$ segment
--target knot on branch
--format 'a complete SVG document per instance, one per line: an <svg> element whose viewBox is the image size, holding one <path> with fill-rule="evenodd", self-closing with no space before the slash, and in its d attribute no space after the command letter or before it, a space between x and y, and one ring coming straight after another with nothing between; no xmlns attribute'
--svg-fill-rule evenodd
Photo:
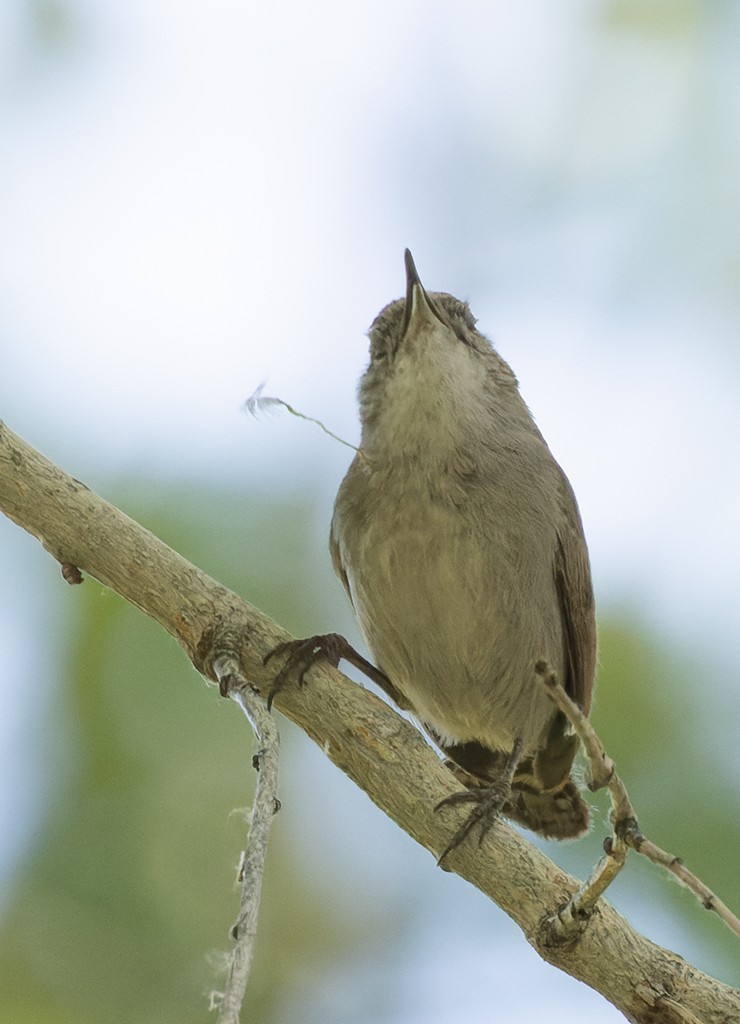
<svg viewBox="0 0 740 1024"><path fill-rule="evenodd" d="M196 646L193 660L196 667L205 677L218 684L221 696L227 697L232 687L238 685L232 674L227 676L217 670L218 665L230 660L241 665L246 644L249 642L249 631L243 624L219 623L207 626L204 630Z"/></svg>
<svg viewBox="0 0 740 1024"><path fill-rule="evenodd" d="M541 951L552 949L562 949L576 944L585 931L594 913L597 912L594 906L585 907L573 896L565 903L561 905L555 913L547 915L541 922L538 931L536 948Z"/></svg>
<svg viewBox="0 0 740 1024"><path fill-rule="evenodd" d="M630 816L619 818L615 820L613 826L616 837L621 840L626 846L639 851L644 841L644 837L641 832L637 818L631 815Z"/></svg>

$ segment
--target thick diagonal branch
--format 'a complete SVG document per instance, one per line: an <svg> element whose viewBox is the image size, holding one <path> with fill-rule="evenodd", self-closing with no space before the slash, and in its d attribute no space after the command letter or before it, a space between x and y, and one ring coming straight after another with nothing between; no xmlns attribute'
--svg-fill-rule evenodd
<svg viewBox="0 0 740 1024"><path fill-rule="evenodd" d="M265 654L289 635L262 613L196 568L142 527L49 462L0 423L0 509L39 540L62 565L79 567L151 616L176 638L196 667L215 682L213 658L230 652L240 662L244 676L266 696L275 671L262 665ZM506 823L498 822L482 845L464 844L450 854L448 866L488 895L515 920L542 957L601 992L632 1021L679 1023L695 1017L706 1024L726 1024L740 1018L740 993L706 975L637 933L612 907L602 900L577 941L562 945L549 943L543 923L578 890L579 881L561 870ZM418 842L438 857L458 823L459 812L452 809L435 815L434 806L455 790L455 781L417 731L380 700L328 666L311 670L308 687L288 687L276 697L275 706L303 728L341 769Z"/></svg>

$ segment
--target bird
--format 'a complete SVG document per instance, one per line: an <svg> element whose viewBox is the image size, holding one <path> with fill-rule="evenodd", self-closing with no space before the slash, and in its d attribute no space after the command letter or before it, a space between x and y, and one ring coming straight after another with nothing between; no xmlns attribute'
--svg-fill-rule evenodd
<svg viewBox="0 0 740 1024"><path fill-rule="evenodd" d="M406 296L387 304L369 328L370 361L358 387L362 441L337 493L330 530L332 564L349 598L372 663L336 633L282 644L268 655L289 654L271 690L271 699L295 670L301 679L314 659L323 656L336 666L343 657L364 670L399 707L410 712L434 742L463 788L437 806L471 804L471 809L438 858L441 863L477 826L481 840L500 814L547 838L577 837L588 829L589 811L571 774L579 742L564 714L555 706L536 673L544 662L586 716L591 708L597 652L595 607L588 551L574 489L550 451L521 395L514 372L478 328L467 303L447 293L425 291L409 249L405 250Z"/></svg>

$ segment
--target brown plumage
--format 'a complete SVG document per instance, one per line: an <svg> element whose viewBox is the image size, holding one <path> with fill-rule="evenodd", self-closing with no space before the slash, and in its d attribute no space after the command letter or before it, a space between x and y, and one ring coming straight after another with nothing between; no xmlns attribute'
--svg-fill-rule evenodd
<svg viewBox="0 0 740 1024"><path fill-rule="evenodd" d="M486 829L498 810L538 833L560 838L578 835L588 827L588 810L570 776L578 743L535 677L535 664L547 660L572 698L589 713L596 659L596 626L588 555L575 496L522 400L512 371L477 328L467 305L447 294L425 292L407 253L407 296L385 307L370 329L371 361L360 386L362 445L338 491L331 530L331 558L353 604L367 646L400 703L411 709L447 757L451 768L469 790L458 799L480 804L445 852L458 843L477 820Z"/></svg>

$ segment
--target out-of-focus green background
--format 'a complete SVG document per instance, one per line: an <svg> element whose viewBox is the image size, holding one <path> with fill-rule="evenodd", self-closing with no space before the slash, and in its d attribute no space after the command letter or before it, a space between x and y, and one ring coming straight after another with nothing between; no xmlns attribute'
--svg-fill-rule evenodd
<svg viewBox="0 0 740 1024"><path fill-rule="evenodd" d="M601 652L595 722L623 774L646 832L685 861L737 911L740 904L738 625L738 360L740 12L732 2L381 3L262 6L33 0L0 7L0 332L0 416L55 460L296 634L335 629L358 636L325 549L332 499L350 454L310 426L287 417L260 423L242 418L238 406L267 374L269 390L356 440L353 390L367 355L362 333L381 306L403 290L402 249L409 244L427 286L463 295L522 380L523 392L579 496L592 554L600 612ZM0 1020L18 1023L206 1021L237 906L235 875L253 783L251 735L237 709L208 688L162 631L93 580L69 589L37 543L3 519L0 523ZM281 811L275 821L246 1021L393 1024L529 1020L614 1022L622 1018L600 997L539 961L511 921L460 880L440 871L294 728L282 720ZM633 858L609 895L646 934L731 984L739 984L737 940L656 869ZM545 846L558 863L583 876L600 855L607 807L595 796L595 829L579 843Z"/></svg>

